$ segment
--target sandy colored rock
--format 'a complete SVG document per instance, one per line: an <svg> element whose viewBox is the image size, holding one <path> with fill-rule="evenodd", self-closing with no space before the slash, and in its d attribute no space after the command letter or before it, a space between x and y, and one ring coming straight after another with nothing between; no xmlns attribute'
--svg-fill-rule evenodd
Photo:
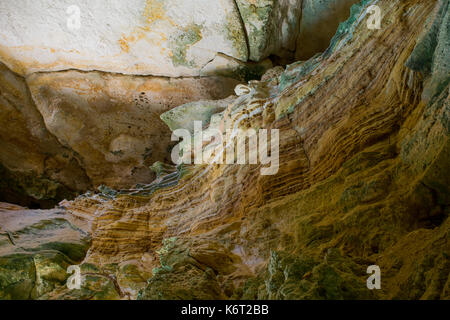
<svg viewBox="0 0 450 320"><path fill-rule="evenodd" d="M62 203L67 213L89 225L92 241L82 265L86 278L81 291L71 292L61 285L39 297L75 299L385 299L449 299L450 251L449 188L450 184L449 99L448 68L448 64L438 64L448 47L446 32L448 1L412 0L379 0L378 4L383 12L383 29L371 30L366 27L366 10L371 1L364 1L354 7L348 20L339 27L327 51L308 60L290 65L281 75L278 69L268 73L262 81L252 81L236 88L237 98L223 111L212 116L208 128L235 129L263 128L279 130L279 167L275 175L261 175L262 165L214 164L173 166L157 163L153 166L159 175L155 181L122 191L105 188ZM382 285L380 290L367 290L367 268L371 264L381 268ZM32 263L23 263L21 279L28 289L32 280ZM428 72L418 70L411 61L430 60ZM436 42L422 50L424 33Z"/></svg>
<svg viewBox="0 0 450 320"><path fill-rule="evenodd" d="M349 7L357 0L329 0L311 1L289 0L189 0L131 0L126 3L120 0L108 1L79 1L75 4L69 0L64 0L57 3L48 0L37 3L27 0L5 1L0 6L0 60L16 73L26 75L36 72L75 69L85 71L101 71L114 73L176 77L185 76L198 76L206 73L220 76L224 71L238 76L261 73L248 61L260 62L271 55L282 61L308 58L315 53L325 50L338 24L349 16ZM220 57L236 62L227 64L225 69ZM213 67L219 64L221 68L215 74Z"/></svg>
<svg viewBox="0 0 450 320"><path fill-rule="evenodd" d="M42 116L37 109L25 80L12 72L4 65L0 63L0 170L1 174L0 187L1 200L18 203L26 206L37 207L41 206L48 207L65 198L71 198L77 193L93 186L80 164L78 156L71 149L64 146L46 129Z"/></svg>
<svg viewBox="0 0 450 320"><path fill-rule="evenodd" d="M79 157L85 171L94 186L105 185L115 188L130 187L137 183L149 183L154 175L148 167L156 161L170 161L168 148L171 144L171 133L159 117L165 111L187 102L205 99L216 99L225 97L231 93L238 81L221 77L170 79L165 78L112 75L104 73L68 71L59 73L37 74L28 77L27 81L37 108L42 115L45 126L58 140L62 145L75 151Z"/></svg>
<svg viewBox="0 0 450 320"><path fill-rule="evenodd" d="M2 177L0 181L0 199L33 207L51 207L63 199L69 199L81 193L104 184L114 188L131 187L137 183L149 183L155 175L148 167L156 161L170 161L171 132L158 116L164 112L181 104L202 99L220 99L230 95L238 81L233 79L220 77L188 78L177 79L118 75L96 72L85 72L73 71L33 74L25 79L9 70L5 65L0 65L0 120L2 125L0 129L0 170Z"/></svg>
<svg viewBox="0 0 450 320"><path fill-rule="evenodd" d="M139 298L186 298L305 299L448 298L449 255L448 182L449 173L448 86L436 93L431 101L422 101L423 81L429 80L404 65L415 49L423 24L428 29L435 20L440 3L419 0L405 2L379 1L389 25L378 31L367 30L364 19L358 20L366 7L360 6L338 32L329 51L310 62L314 65L309 71L299 64L286 71L298 77L286 82L276 97L269 96L265 83L253 83L239 89L241 95L224 119L225 127L242 126L259 127L266 117L276 115L267 127L280 129L280 168L275 176L261 176L259 165L208 165L187 167L188 172L176 183L147 194L144 187L102 201L84 197L65 204L70 212L100 213L101 219L96 219L95 235L87 261L101 265L133 260L140 269L154 268L148 286L140 292ZM365 288L366 268L378 264L383 272L383 285L380 291L370 292ZM236 120L243 113L271 106L271 113L259 112L242 123ZM228 260L233 267L211 272L215 268L211 261ZM186 253L198 250L200 261ZM398 29L399 21L408 27ZM223 248L214 245L219 240Z"/></svg>

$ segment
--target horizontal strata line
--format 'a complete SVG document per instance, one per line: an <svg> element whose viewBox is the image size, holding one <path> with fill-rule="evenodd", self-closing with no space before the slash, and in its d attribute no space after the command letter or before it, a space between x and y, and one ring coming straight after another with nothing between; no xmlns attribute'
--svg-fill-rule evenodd
<svg viewBox="0 0 450 320"><path fill-rule="evenodd" d="M116 71L107 71L99 69L94 68L90 69L80 69L72 67L68 68L64 68L56 70L43 70L31 72L24 75L22 75L13 71L8 67L10 71L21 77L25 78L25 79L33 75L61 73L73 71L81 73L96 73L128 77L150 77L166 79L199 79L215 77L222 77L219 75L209 75L201 76L203 75L193 76L170 76L161 74L143 73L127 73ZM217 52L215 56L203 66L198 68L199 73L219 55L224 56L235 61L238 61L242 63L250 63L250 61L243 61L228 55L222 52ZM4 64L1 60L0 62Z"/></svg>

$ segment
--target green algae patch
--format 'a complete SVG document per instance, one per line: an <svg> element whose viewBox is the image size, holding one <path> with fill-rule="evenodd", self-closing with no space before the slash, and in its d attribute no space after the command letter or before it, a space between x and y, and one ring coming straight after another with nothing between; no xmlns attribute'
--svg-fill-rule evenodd
<svg viewBox="0 0 450 320"><path fill-rule="evenodd" d="M172 38L169 42L169 46L172 52L171 59L174 66L183 66L190 67L192 68L197 66L194 60L188 60L187 56L187 52L191 46L198 42L202 39L202 30L203 26L195 24L191 24L186 27L184 31L177 35Z"/></svg>
<svg viewBox="0 0 450 320"><path fill-rule="evenodd" d="M70 276L66 271L68 267L75 262L63 253L49 248L49 249L37 252L33 254L29 253L19 253L6 256L0 257L0 299L38 299L57 288L64 287L69 276ZM84 249L83 256L86 252Z"/></svg>
<svg viewBox="0 0 450 320"><path fill-rule="evenodd" d="M279 251L272 251L270 257L266 272L264 276L260 276L244 287L243 297L249 297L263 299L311 300L334 299L372 299L376 297L376 293L367 289L365 281L365 270L364 266L358 265L349 258L342 256L339 249L329 249L322 261L318 261L311 257L303 255L294 255L287 252Z"/></svg>
<svg viewBox="0 0 450 320"><path fill-rule="evenodd" d="M271 16L274 6L274 1L258 0L251 3L247 1L237 0L236 2L238 6L243 22L247 31L249 47L249 60L258 61L262 58L270 40L268 36Z"/></svg>
<svg viewBox="0 0 450 320"><path fill-rule="evenodd" d="M231 42L233 46L236 50L238 55L236 58L242 61L247 61L249 56L247 41L246 37L243 30L244 26L240 18L238 18L238 14L230 14L226 15L227 23L225 26L225 35L227 39Z"/></svg>
<svg viewBox="0 0 450 320"><path fill-rule="evenodd" d="M158 251L161 265L161 267L153 269L153 275L148 281L148 285L138 293L137 300L190 299L224 299L225 297L217 279L216 271L209 266L202 263L199 258L194 252L202 244L193 244L186 240L173 237L164 239L162 248ZM214 250L201 251L207 254L212 254L211 261L217 261ZM202 254L200 257L205 258Z"/></svg>
<svg viewBox="0 0 450 320"><path fill-rule="evenodd" d="M431 22L431 27L422 35L406 63L406 66L415 71L420 72L426 76L431 76L430 81L425 84L423 96L427 102L440 94L448 85L450 81L450 64L449 60L450 52L450 22L449 1L447 0L442 2L441 6Z"/></svg>
<svg viewBox="0 0 450 320"><path fill-rule="evenodd" d="M358 25L361 21L365 10L367 6L374 4L379 1L369 0L362 0L361 2L353 5L350 10L350 14L349 18L345 21L339 24L338 30L331 40L328 49L324 53L325 57L329 56L336 50L338 50L349 41L353 38L353 33Z"/></svg>
<svg viewBox="0 0 450 320"><path fill-rule="evenodd" d="M421 37L417 43L413 51L407 61L406 66L415 71L421 72L425 74L431 73L432 69L435 52L438 42L439 32L443 23L444 17L448 9L448 1L446 1L446 4L441 7L437 16L432 23L430 29L425 32Z"/></svg>
<svg viewBox="0 0 450 320"><path fill-rule="evenodd" d="M24 254L15 254L8 256L0 257L0 300L11 299L21 299L23 300L31 298L31 291L35 285L36 277L36 269L32 255Z"/></svg>

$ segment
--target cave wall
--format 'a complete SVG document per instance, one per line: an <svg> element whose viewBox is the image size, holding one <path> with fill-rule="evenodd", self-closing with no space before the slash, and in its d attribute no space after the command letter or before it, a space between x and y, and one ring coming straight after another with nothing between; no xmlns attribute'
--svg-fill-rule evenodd
<svg viewBox="0 0 450 320"><path fill-rule="evenodd" d="M436 66L446 45L448 2L421 0L379 1L385 23L384 28L377 31L367 29L363 16L367 3L354 7L353 14L337 33L330 50L306 63L294 64L281 73L271 70L263 79L238 88L239 97L211 121L208 128L264 128L280 130L279 171L274 175L264 176L260 174L261 165L194 165L183 167L161 166L159 180L122 192L107 190L60 203L71 215L92 223L92 243L82 266L85 273L108 274L111 279L117 279L118 291L108 281L98 290L96 278L86 281L81 290L55 289L42 297L68 299L107 295L120 299L448 299L450 293L449 180L449 78L434 77L432 72L414 71L412 61L431 58L430 70L449 70L445 64ZM382 285L380 291L366 288L367 267L374 264L381 268ZM199 109L198 104L189 104L166 116L166 120L181 119L180 113ZM261 108L242 123L235 119ZM436 83L438 89L429 97L430 83Z"/></svg>
<svg viewBox="0 0 450 320"><path fill-rule="evenodd" d="M348 1L323 1L312 6L309 1L249 1L245 0L209 1L135 0L126 3L122 1L77 1L80 12L80 29L70 29L67 24L71 14L66 10L73 3L69 1L38 1L17 0L0 3L0 41L2 121L1 165L2 169L1 199L23 205L50 206L65 198L71 198L76 194L104 184L113 188L123 188L151 181L155 174L147 168L155 161L169 161L171 132L159 117L165 111L188 102L202 100L221 99L233 94L233 88L238 83L260 78L264 72L275 64L293 61L295 54L309 47L315 53L326 48L326 40L332 37L330 30L348 15ZM300 28L311 29L311 23L301 26L313 16L331 26L327 32L301 33ZM311 46L309 42L321 38L320 45ZM330 15L325 12L340 12Z"/></svg>
<svg viewBox="0 0 450 320"><path fill-rule="evenodd" d="M174 166L156 163L157 179L126 190L101 189L61 203L58 209L41 212L0 204L0 297L6 299L32 298L47 299L448 299L450 295L449 144L450 125L448 42L449 0L379 0L383 27L378 30L367 29L365 11L372 1L365 0L353 7L350 18L340 25L327 51L307 61L299 61L284 68L270 69L261 79L237 87L233 96L213 102L204 99L172 109L158 106L151 90L141 98L141 85L164 82L172 91L171 79L153 79L105 73L72 71L31 74L24 78L5 68L3 86L1 100L9 114L5 116L3 140L14 122L27 143L31 134L49 135L58 148L74 149L73 158L111 154L126 158L113 163L127 167L134 150L120 149L130 141L126 136L114 140L114 135L129 129L109 130L102 127L123 110L139 116L139 104L147 102L162 113L161 118L175 128L183 121L190 122L199 109L201 120L205 119L205 129L256 128L278 129L280 134L279 170L272 176L260 175L261 165L200 165ZM66 288L68 257L80 265L84 280L81 290ZM366 285L368 265L380 266L382 283L381 290L369 290ZM92 133L81 128L85 121L106 140L89 141ZM57 124L81 124L66 136ZM26 120L29 114L42 115L39 123L33 127ZM95 115L101 120L91 119L90 108L99 108ZM108 95L108 108L102 109L104 92ZM19 111L34 103L34 108L22 115ZM135 102L136 107L121 103L122 99ZM26 165L33 168L34 154ZM128 86L133 90L119 91L123 86ZM183 82L176 82L176 89L182 87ZM99 86L102 94L92 93ZM116 112L108 114L111 104Z"/></svg>

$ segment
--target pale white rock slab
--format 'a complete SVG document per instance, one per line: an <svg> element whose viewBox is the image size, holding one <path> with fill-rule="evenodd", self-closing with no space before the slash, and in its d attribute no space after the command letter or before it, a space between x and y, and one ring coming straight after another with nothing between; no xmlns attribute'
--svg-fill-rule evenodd
<svg viewBox="0 0 450 320"><path fill-rule="evenodd" d="M220 52L234 58L245 61L249 58L243 25L236 5L233 0L88 0L15 0L0 2L0 60L17 73L24 75L40 71L54 71L70 69L95 70L127 74L174 76L198 76L202 68ZM67 9L74 4L80 9L80 29L70 29L67 22L73 15L73 11L68 14Z"/></svg>

